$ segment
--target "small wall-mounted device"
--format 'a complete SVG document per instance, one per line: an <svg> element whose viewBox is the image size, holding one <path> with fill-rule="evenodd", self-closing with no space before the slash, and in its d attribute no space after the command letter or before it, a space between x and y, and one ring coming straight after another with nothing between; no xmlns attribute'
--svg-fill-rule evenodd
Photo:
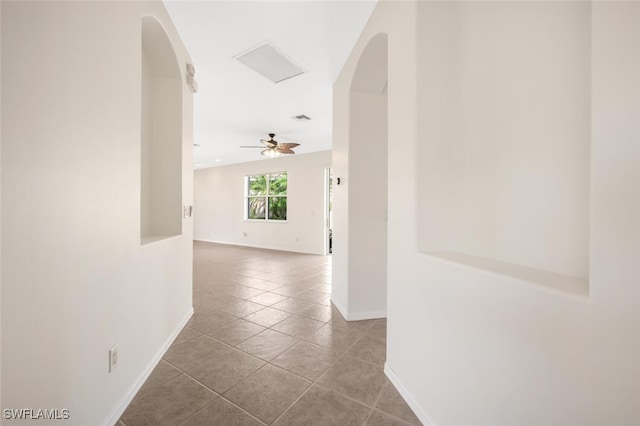
<svg viewBox="0 0 640 426"><path fill-rule="evenodd" d="M183 217L186 218L192 217L193 210L193 206L184 206L183 209Z"/></svg>
<svg viewBox="0 0 640 426"><path fill-rule="evenodd" d="M113 372L113 370L117 367L118 363L118 346L116 343L109 351L109 373Z"/></svg>
<svg viewBox="0 0 640 426"><path fill-rule="evenodd" d="M340 177L337 177L336 179L336 183L337 185L341 185L342 181Z"/></svg>

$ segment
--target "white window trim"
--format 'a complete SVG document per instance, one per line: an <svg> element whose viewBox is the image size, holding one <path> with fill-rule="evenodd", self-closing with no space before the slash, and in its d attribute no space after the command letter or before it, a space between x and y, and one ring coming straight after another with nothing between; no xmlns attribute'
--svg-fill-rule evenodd
<svg viewBox="0 0 640 426"><path fill-rule="evenodd" d="M287 171L280 171L276 172L272 172L258 173L249 175L245 175L244 184L244 222L269 223L287 223L289 215L289 206L287 200L287 219L282 220L274 219L269 219L268 204L268 199L271 198L288 197L288 184L289 184ZM250 219L248 216L249 198L267 198L267 205L265 211L265 219ZM271 174L287 174L287 195L269 195L270 187L269 183ZM267 181L266 190L266 194L258 196L249 196L249 179L255 176L265 176Z"/></svg>

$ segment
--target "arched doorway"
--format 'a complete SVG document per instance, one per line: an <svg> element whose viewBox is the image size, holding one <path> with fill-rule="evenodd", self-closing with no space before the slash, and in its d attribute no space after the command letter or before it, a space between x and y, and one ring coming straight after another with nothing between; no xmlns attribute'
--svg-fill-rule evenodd
<svg viewBox="0 0 640 426"><path fill-rule="evenodd" d="M387 291L387 221L388 207L387 203L388 115L387 83L388 79L388 36L381 32L372 38L363 51L358 61L350 87L349 128L349 145L348 150L349 174L348 219L349 223L348 268L349 319L365 319L386 317Z"/></svg>

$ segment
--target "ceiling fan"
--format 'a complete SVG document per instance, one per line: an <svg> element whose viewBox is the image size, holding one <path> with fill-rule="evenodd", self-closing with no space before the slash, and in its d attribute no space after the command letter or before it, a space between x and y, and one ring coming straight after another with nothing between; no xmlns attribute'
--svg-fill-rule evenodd
<svg viewBox="0 0 640 426"><path fill-rule="evenodd" d="M272 157L276 157L282 154L296 154L292 149L300 145L297 143L280 143L274 140L275 134L269 133L270 140L265 140L261 139L260 141L263 145L249 146L241 146L241 148L262 148L261 155L266 156Z"/></svg>

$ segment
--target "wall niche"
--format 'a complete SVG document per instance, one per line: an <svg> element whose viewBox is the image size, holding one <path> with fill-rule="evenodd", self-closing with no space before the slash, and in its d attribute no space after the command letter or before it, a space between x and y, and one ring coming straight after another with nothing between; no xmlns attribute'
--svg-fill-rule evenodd
<svg viewBox="0 0 640 426"><path fill-rule="evenodd" d="M165 30L158 20L149 16L144 16L141 23L142 48L141 93L141 245L182 234L182 84L180 68L173 48Z"/></svg>
<svg viewBox="0 0 640 426"><path fill-rule="evenodd" d="M591 86L590 4L579 2L452 2L443 13L443 26L421 29L417 67L422 75L418 109L420 121L417 155L417 244L419 252L438 258L580 296L589 295L589 257ZM435 51L433 37L447 41L447 48Z"/></svg>

